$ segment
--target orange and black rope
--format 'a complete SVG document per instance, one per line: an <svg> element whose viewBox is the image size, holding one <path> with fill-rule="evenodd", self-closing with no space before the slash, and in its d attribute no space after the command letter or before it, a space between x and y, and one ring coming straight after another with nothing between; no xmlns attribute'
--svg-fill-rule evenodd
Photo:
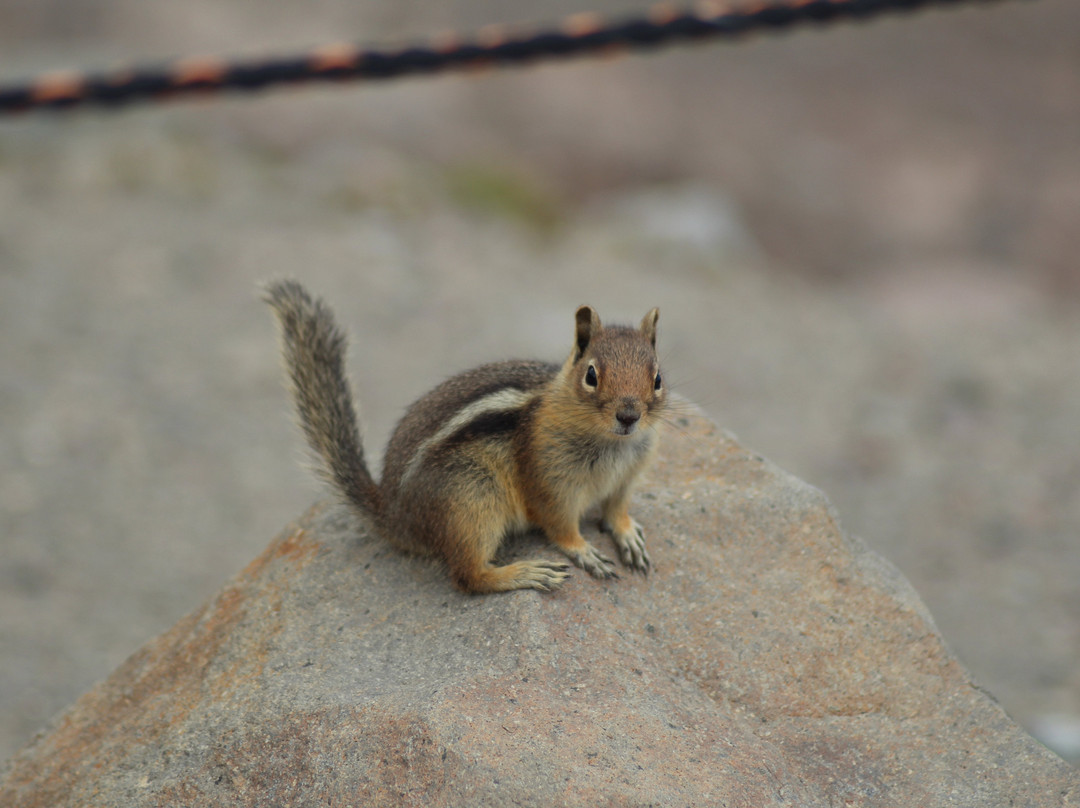
<svg viewBox="0 0 1080 808"><path fill-rule="evenodd" d="M377 80L415 74L428 74L481 66L507 66L619 49L645 49L679 42L734 38L759 31L782 30L801 25L865 19L879 14L933 7L986 4L997 0L750 0L732 3L720 0L700 0L689 9L667 4L656 5L642 16L610 23L595 14L575 14L549 30L527 33L494 26L482 29L468 40L446 35L403 49L369 49L346 43L321 47L297 56L253 61L234 61L213 57L186 58L159 67L138 67L99 73L55 72L21 83L0 86L0 115L40 108L64 109L91 105L113 108L144 101L171 99L199 93L229 90L250 92L276 86L320 81Z"/></svg>

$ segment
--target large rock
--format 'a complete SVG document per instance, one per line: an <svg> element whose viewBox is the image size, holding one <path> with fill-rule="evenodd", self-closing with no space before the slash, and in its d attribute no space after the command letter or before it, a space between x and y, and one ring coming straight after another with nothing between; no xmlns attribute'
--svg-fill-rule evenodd
<svg viewBox="0 0 1080 808"><path fill-rule="evenodd" d="M892 567L838 527L836 515L819 492L757 457L701 418L691 415L670 431L657 468L636 503L636 515L648 530L656 572L602 583L578 573L559 593L466 597L455 591L438 563L404 557L365 533L337 506L318 506L281 536L207 605L143 648L58 718L11 762L0 785L2 806L372 806L772 806L1056 806L1080 804L1080 774L1020 730L951 656L916 594ZM513 543L511 554L554 553L532 537Z"/></svg>

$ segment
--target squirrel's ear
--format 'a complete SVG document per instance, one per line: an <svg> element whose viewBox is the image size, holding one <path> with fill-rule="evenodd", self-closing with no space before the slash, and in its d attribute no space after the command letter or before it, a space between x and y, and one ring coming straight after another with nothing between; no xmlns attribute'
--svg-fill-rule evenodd
<svg viewBox="0 0 1080 808"><path fill-rule="evenodd" d="M579 359L584 353L591 339L601 328L601 321L596 311L589 306L583 305L578 308L575 315L576 323L576 355Z"/></svg>
<svg viewBox="0 0 1080 808"><path fill-rule="evenodd" d="M655 307L646 314L641 323L640 329L641 333L645 336L654 347L656 343L656 329L659 313L659 309Z"/></svg>

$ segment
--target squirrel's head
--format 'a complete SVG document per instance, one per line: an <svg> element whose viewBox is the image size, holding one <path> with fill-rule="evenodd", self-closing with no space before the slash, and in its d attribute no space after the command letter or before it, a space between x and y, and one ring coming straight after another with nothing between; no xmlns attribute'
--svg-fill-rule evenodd
<svg viewBox="0 0 1080 808"><path fill-rule="evenodd" d="M646 314L638 328L619 326L603 326L596 311L584 304L576 312L575 346L564 370L567 392L595 414L596 423L617 439L636 434L640 428L650 425L653 417L665 404L666 391L655 348L659 310L655 307Z"/></svg>

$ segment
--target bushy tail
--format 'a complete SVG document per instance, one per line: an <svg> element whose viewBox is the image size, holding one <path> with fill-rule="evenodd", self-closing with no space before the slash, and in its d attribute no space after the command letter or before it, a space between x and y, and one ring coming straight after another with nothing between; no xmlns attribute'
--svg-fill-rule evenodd
<svg viewBox="0 0 1080 808"><path fill-rule="evenodd" d="M264 299L275 312L281 327L283 356L300 422L309 445L320 459L319 473L352 505L369 518L377 517L381 509L381 495L366 465L350 388L345 373L346 337L336 324L331 310L321 300L313 298L296 280L283 280L266 285Z"/></svg>

